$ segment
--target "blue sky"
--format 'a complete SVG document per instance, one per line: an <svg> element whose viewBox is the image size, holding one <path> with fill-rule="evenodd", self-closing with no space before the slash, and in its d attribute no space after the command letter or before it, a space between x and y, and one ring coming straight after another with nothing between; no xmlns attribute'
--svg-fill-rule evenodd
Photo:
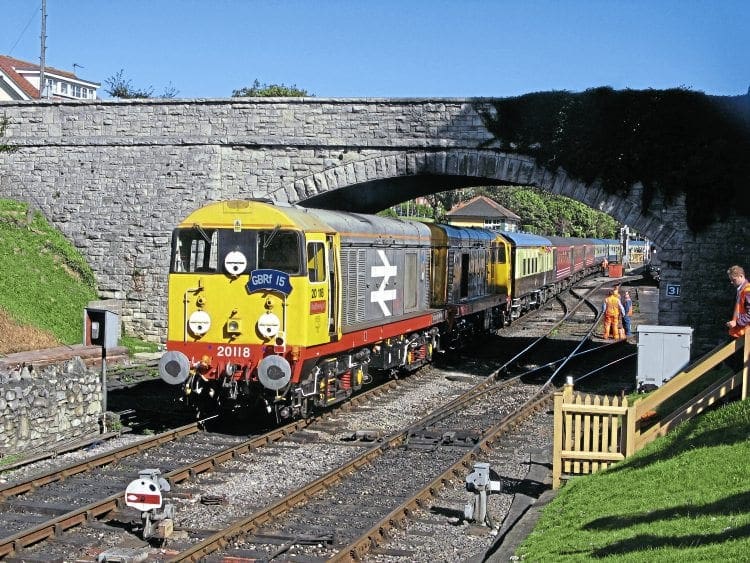
<svg viewBox="0 0 750 563"><path fill-rule="evenodd" d="M171 83L180 98L223 98L253 82L294 84L319 97L509 97L537 91L562 90L579 91L598 86L635 89L681 87L716 95L744 95L750 85L750 1L638 0L627 1L541 0L298 0L280 1L220 0L47 0L47 65L76 72L80 78L102 83L122 69L134 88L153 88L157 96ZM0 53L38 63L40 51L41 0L0 0Z"/></svg>

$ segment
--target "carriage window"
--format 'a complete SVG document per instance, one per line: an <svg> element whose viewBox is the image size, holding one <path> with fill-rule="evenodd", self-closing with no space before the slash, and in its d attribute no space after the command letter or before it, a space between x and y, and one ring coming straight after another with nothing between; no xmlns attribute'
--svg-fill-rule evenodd
<svg viewBox="0 0 750 563"><path fill-rule="evenodd" d="M505 246L500 246L498 247L497 248L497 263L503 264L506 263L506 257Z"/></svg>
<svg viewBox="0 0 750 563"><path fill-rule="evenodd" d="M318 282L325 281L325 245L321 242L312 242L307 244L307 268L309 281L314 282Z"/></svg>
<svg viewBox="0 0 750 563"><path fill-rule="evenodd" d="M299 237L297 233L293 231L283 231L278 229L274 229L269 231L260 231L258 234L258 269L274 269L283 271L289 274L299 274L301 269L300 264L300 246Z"/></svg>
<svg viewBox="0 0 750 563"><path fill-rule="evenodd" d="M170 271L175 272L215 272L217 267L217 232L213 230L205 230L196 224L193 228L176 230L173 239L173 256Z"/></svg>

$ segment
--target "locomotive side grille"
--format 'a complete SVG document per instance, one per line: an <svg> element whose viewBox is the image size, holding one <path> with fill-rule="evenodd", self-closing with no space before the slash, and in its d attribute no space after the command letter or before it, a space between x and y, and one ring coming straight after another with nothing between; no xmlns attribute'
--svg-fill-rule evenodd
<svg viewBox="0 0 750 563"><path fill-rule="evenodd" d="M425 264L424 287L424 292L422 296L422 302L421 304L423 309L426 309L430 307L431 284L432 282L430 274L432 270L431 258L431 254L428 250L425 253Z"/></svg>
<svg viewBox="0 0 750 563"><path fill-rule="evenodd" d="M346 289L345 300L343 304L343 317L345 325L351 325L365 320L366 267L366 254L364 249L349 249L342 251L343 271L347 273L345 283Z"/></svg>

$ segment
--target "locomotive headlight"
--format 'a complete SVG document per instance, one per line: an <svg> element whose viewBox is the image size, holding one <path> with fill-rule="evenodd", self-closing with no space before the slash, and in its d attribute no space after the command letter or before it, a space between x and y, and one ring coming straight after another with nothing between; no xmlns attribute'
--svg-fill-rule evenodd
<svg viewBox="0 0 750 563"><path fill-rule="evenodd" d="M224 261L224 266L227 273L231 276L236 277L245 271L247 266L247 260L244 254L239 251L232 251L226 254Z"/></svg>
<svg viewBox="0 0 750 563"><path fill-rule="evenodd" d="M207 333L211 325L211 319L208 313L204 311L195 311L190 316L188 320L188 328L191 333L196 336L201 336Z"/></svg>
<svg viewBox="0 0 750 563"><path fill-rule="evenodd" d="M260 334L265 338L272 338L279 333L280 325L280 320L274 313L266 312L260 316L257 322L257 328Z"/></svg>
<svg viewBox="0 0 750 563"><path fill-rule="evenodd" d="M226 329L227 333L232 334L239 334L242 332L241 325L241 321L238 319L229 319L226 324Z"/></svg>

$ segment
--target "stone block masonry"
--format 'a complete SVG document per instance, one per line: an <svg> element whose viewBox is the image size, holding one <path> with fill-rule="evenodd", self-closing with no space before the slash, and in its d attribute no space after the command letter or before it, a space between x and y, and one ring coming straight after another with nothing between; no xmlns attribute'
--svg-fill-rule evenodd
<svg viewBox="0 0 750 563"><path fill-rule="evenodd" d="M102 413L102 392L100 376L97 372L87 369L79 357L62 365L49 366L40 371L25 368L0 371L0 455L5 456L20 452L39 450L50 451L59 442L99 433Z"/></svg>
<svg viewBox="0 0 750 563"><path fill-rule="evenodd" d="M165 340L166 285L171 233L180 219L211 200L263 197L295 203L320 193L367 182L368 189L377 189L379 180L428 174L440 178L439 192L472 177L502 184L528 184L573 198L606 212L657 243L663 278L660 309L661 324L690 324L695 327L694 341L708 345L723 337L723 327L705 323L707 302L715 303L710 322L715 323L725 310L723 271L733 262L750 267L746 221L731 217L705 234L688 233L683 202L654 202L651 212L641 211L638 184L625 196L606 194L595 184L588 185L567 176L564 170L547 170L526 156L502 152L482 121L479 112L490 107L491 99L420 99L233 98L216 100L127 100L2 102L0 114L10 120L3 142L16 146L15 152L0 153L0 197L22 200L37 208L79 248L95 272L102 299L117 299L126 333L157 342ZM680 284L683 290L679 298L667 298L665 284Z"/></svg>

